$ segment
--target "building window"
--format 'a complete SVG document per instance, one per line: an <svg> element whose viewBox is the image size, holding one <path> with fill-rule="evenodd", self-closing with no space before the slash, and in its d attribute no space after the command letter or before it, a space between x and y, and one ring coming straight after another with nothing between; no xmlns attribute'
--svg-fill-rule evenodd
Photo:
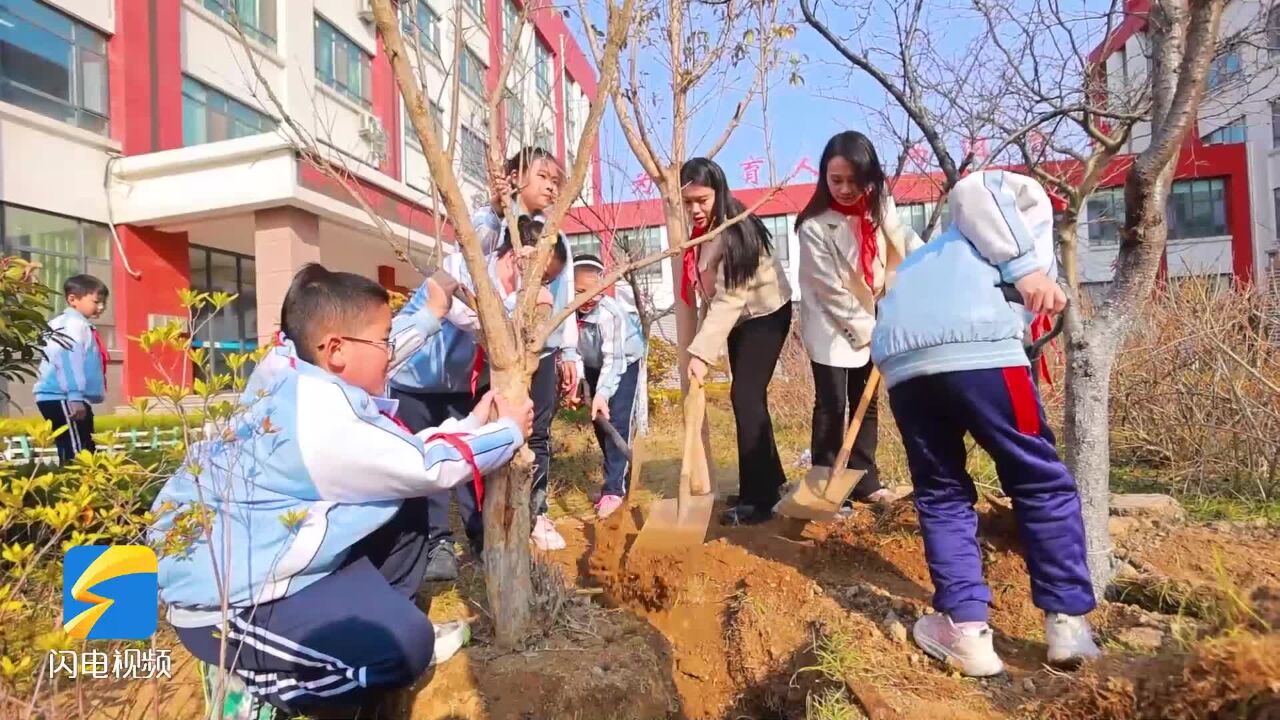
<svg viewBox="0 0 1280 720"><path fill-rule="evenodd" d="M482 184L486 182L486 161L488 149L487 144L481 135L464 126L460 128L459 156L462 174L468 178Z"/></svg>
<svg viewBox="0 0 1280 720"><path fill-rule="evenodd" d="M540 40L536 44L535 67L535 79L538 92L545 98L551 98L552 84L551 79L552 59L551 52Z"/></svg>
<svg viewBox="0 0 1280 720"><path fill-rule="evenodd" d="M1267 37L1268 52L1270 59L1274 60L1280 57L1280 6L1273 5L1268 13L1266 39Z"/></svg>
<svg viewBox="0 0 1280 720"><path fill-rule="evenodd" d="M60 313L66 306L61 292L63 284L69 277L85 273L95 276L110 287L112 283L111 236L108 227L68 217L51 214L3 203L0 207L0 224L3 228L3 241L0 245L0 253L40 263L39 281L54 290L52 314ZM95 322L108 348L116 348L112 303L108 302L104 315Z"/></svg>
<svg viewBox="0 0 1280 720"><path fill-rule="evenodd" d="M544 150L553 155L556 155L556 147L554 133L544 127L540 126L535 129L533 139L533 145Z"/></svg>
<svg viewBox="0 0 1280 720"><path fill-rule="evenodd" d="M1210 66L1206 83L1207 88L1216 89L1237 78L1242 70L1241 57L1239 51L1235 48L1226 50L1221 54L1214 58Z"/></svg>
<svg viewBox="0 0 1280 720"><path fill-rule="evenodd" d="M1220 237L1228 235L1224 197L1225 181L1220 179L1192 180L1175 182L1172 186L1167 209L1168 236L1169 240Z"/></svg>
<svg viewBox="0 0 1280 720"><path fill-rule="evenodd" d="M189 248L190 282L192 290L199 292L223 292L236 295L235 299L226 307L215 313L209 308L198 310L193 322L192 347L208 349L210 360L200 370L218 374L230 372L225 360L228 354L249 352L257 348L257 324L256 271L255 260L251 257L191 244Z"/></svg>
<svg viewBox="0 0 1280 720"><path fill-rule="evenodd" d="M1273 209L1275 214L1274 217L1274 234L1278 241L1280 238L1280 188L1275 188L1273 191Z"/></svg>
<svg viewBox="0 0 1280 720"><path fill-rule="evenodd" d="M476 19L480 20L482 25L485 18L485 0L463 0L463 3L466 8Z"/></svg>
<svg viewBox="0 0 1280 720"><path fill-rule="evenodd" d="M440 27L441 19L437 12L424 0L416 0L416 12L412 14L407 11L403 13L404 34L412 38L416 37L422 49L436 57L440 56L441 31Z"/></svg>
<svg viewBox="0 0 1280 720"><path fill-rule="evenodd" d="M485 93L485 75L487 68L478 55L468 47L463 49L459 70L460 82L464 87L482 98Z"/></svg>
<svg viewBox="0 0 1280 720"><path fill-rule="evenodd" d="M614 259L620 262L632 262L662 251L663 233L661 227L643 227L619 230L614 233L612 248ZM635 278L643 293L650 301L662 278L662 267L665 263L657 262L635 271Z"/></svg>
<svg viewBox="0 0 1280 720"><path fill-rule="evenodd" d="M566 165L571 168L574 163L575 153L579 139L577 120L577 105L574 99L576 93L574 92L575 86L566 73L564 80L564 105L565 129Z"/></svg>
<svg viewBox="0 0 1280 720"><path fill-rule="evenodd" d="M276 42L276 0L204 0L204 6L228 22L233 22L237 19L246 36L270 47L274 47Z"/></svg>
<svg viewBox="0 0 1280 720"><path fill-rule="evenodd" d="M4 0L0 5L0 99L40 114L97 133L106 134L109 128L107 46L105 35L35 0Z"/></svg>
<svg viewBox="0 0 1280 720"><path fill-rule="evenodd" d="M518 36L516 32L520 22L520 10L515 4L513 0L505 0L504 5L503 33L504 47L509 49L515 46Z"/></svg>
<svg viewBox="0 0 1280 720"><path fill-rule="evenodd" d="M182 89L183 101L183 131L184 147L249 136L273 131L277 125L274 120L251 107L189 77L184 77Z"/></svg>
<svg viewBox="0 0 1280 720"><path fill-rule="evenodd" d="M1124 187L1097 189L1086 201L1086 217L1088 242L1092 246L1116 245L1119 241L1119 232L1125 220Z"/></svg>
<svg viewBox="0 0 1280 720"><path fill-rule="evenodd" d="M354 42L318 15L315 19L315 61L317 77L321 82L338 92L366 107L371 106L371 57Z"/></svg>
<svg viewBox="0 0 1280 720"><path fill-rule="evenodd" d="M506 124L509 139L517 148L523 144L525 137L525 113L524 104L516 93L508 91L505 102Z"/></svg>
<svg viewBox="0 0 1280 720"><path fill-rule="evenodd" d="M421 150L422 146L418 135L411 121L409 112L406 104L402 104L403 110L403 116L404 136L411 147ZM434 102L427 100L437 132L440 136L440 142L447 144L447 139L443 137L443 130L444 124L442 108Z"/></svg>
<svg viewBox="0 0 1280 720"><path fill-rule="evenodd" d="M567 238L574 257L579 257L583 255L594 255L603 261L606 259L601 256L602 243L599 236L594 233L579 233L577 234L567 234Z"/></svg>
<svg viewBox="0 0 1280 720"><path fill-rule="evenodd" d="M1241 143L1246 142L1247 128L1245 117L1241 116L1229 123L1209 133L1202 137L1202 142L1206 145Z"/></svg>
<svg viewBox="0 0 1280 720"><path fill-rule="evenodd" d="M790 228L793 221L792 217L787 215L778 215L760 218L772 237L773 256L777 258L784 264L789 263L790 237Z"/></svg>
<svg viewBox="0 0 1280 720"><path fill-rule="evenodd" d="M1273 147L1280 148L1280 99L1271 100Z"/></svg>
<svg viewBox="0 0 1280 720"><path fill-rule="evenodd" d="M929 204L921 203L898 205L897 210L902 223L912 228L919 236L923 237L929 218L931 207Z"/></svg>

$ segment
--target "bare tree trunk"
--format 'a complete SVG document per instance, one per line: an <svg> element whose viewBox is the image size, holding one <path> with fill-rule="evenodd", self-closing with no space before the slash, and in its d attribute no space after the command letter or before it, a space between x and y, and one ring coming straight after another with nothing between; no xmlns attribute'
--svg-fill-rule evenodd
<svg viewBox="0 0 1280 720"><path fill-rule="evenodd" d="M1109 415L1110 379L1115 353L1116 338L1104 339L1092 331L1088 340L1082 340L1080 334L1073 335L1067 342L1067 378L1064 391L1064 438L1066 450L1066 462L1075 477L1081 495L1090 573L1096 597L1101 598L1112 576L1112 548L1108 525L1110 493Z"/></svg>
<svg viewBox="0 0 1280 720"><path fill-rule="evenodd" d="M534 457L528 447L524 447L515 456L510 464L485 479L485 495L482 515L484 526L484 559L487 595L492 616L495 620L495 639L500 648L518 647L525 639L530 625L533 596L531 580L531 562L528 547L531 530L531 489ZM495 370L491 371L491 387L505 397L528 397L529 375L521 370Z"/></svg>

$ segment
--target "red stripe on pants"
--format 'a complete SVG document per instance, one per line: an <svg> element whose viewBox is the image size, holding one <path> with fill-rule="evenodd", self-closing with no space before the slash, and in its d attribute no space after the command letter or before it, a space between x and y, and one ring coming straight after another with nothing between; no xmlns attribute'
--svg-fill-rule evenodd
<svg viewBox="0 0 1280 720"><path fill-rule="evenodd" d="M1031 377L1029 369L1024 367L1011 367L1002 369L1004 379L1009 395L1013 411L1016 429L1023 434L1035 436L1040 434L1039 401Z"/></svg>

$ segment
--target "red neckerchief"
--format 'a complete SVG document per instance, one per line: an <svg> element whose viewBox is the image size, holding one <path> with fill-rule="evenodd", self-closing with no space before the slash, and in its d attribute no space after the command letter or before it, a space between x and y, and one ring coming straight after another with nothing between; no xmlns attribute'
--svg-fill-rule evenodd
<svg viewBox="0 0 1280 720"><path fill-rule="evenodd" d="M831 208L848 217L851 228L856 230L860 240L859 253L859 265L865 282L872 291L876 290L874 282L875 263L878 253L877 228L870 215L866 193L851 205L845 205L832 200Z"/></svg>
<svg viewBox="0 0 1280 720"><path fill-rule="evenodd" d="M104 392L107 388L107 373L109 358L108 352L101 336L97 328L91 325L91 332L102 366Z"/></svg>
<svg viewBox="0 0 1280 720"><path fill-rule="evenodd" d="M698 267L699 245L685 249L682 257L683 265L681 288L681 299L687 305L694 306L693 290L698 278ZM696 239L705 234L706 229L694 227L690 235L690 239Z"/></svg>
<svg viewBox="0 0 1280 720"><path fill-rule="evenodd" d="M273 345L277 347L283 347L285 344L283 330L277 330L273 338ZM296 368L297 364L297 358L291 355L289 359L291 367Z"/></svg>
<svg viewBox="0 0 1280 720"><path fill-rule="evenodd" d="M476 395L478 382L487 362L486 355L484 348L477 344L476 350L470 377L470 391L473 397Z"/></svg>
<svg viewBox="0 0 1280 720"><path fill-rule="evenodd" d="M424 442L430 442L434 440L440 440L454 447L471 468L473 485L475 490L478 506L483 508L483 497L484 493L483 478L474 456L474 452L464 438L458 434L438 432L426 438ZM382 415L390 420L407 433L414 434L398 417L385 411L381 411Z"/></svg>
<svg viewBox="0 0 1280 720"><path fill-rule="evenodd" d="M1031 337L1033 342L1038 340L1051 330L1052 326L1052 322L1048 314L1038 314L1030 326ZM1053 383L1049 373L1049 367L1046 355L1042 352L1038 359L1037 366L1031 370L1036 373L1051 387Z"/></svg>

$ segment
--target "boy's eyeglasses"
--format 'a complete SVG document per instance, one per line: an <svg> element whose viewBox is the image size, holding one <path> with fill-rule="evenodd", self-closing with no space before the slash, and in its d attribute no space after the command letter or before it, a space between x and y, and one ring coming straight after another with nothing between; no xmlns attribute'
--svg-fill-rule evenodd
<svg viewBox="0 0 1280 720"><path fill-rule="evenodd" d="M394 338L383 341L366 339L349 336L339 336L339 339L356 343L377 347L384 350L389 357L394 356L395 346ZM325 345L321 345L317 348L322 349Z"/></svg>

